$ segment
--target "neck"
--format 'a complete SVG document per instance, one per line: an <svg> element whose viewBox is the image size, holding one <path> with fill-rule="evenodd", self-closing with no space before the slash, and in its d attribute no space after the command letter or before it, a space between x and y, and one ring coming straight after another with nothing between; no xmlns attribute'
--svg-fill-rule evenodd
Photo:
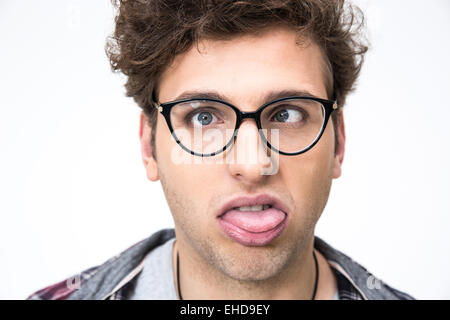
<svg viewBox="0 0 450 320"><path fill-rule="evenodd" d="M316 275L320 279L320 268L317 275L315 266L316 266L313 255L313 236L307 245L287 264L275 275L266 279L258 280L243 280L230 277L219 269L208 263L189 246L184 244L185 242L178 240L174 241L173 256L174 275L176 290L180 289L182 296L183 299L247 299L251 300L264 299L268 300L279 299L285 299L308 300L312 298L316 282ZM180 288L177 285L177 253L179 256L179 280ZM320 288L320 280L317 285L316 299L319 294ZM319 257L316 250L319 266L323 263Z"/></svg>

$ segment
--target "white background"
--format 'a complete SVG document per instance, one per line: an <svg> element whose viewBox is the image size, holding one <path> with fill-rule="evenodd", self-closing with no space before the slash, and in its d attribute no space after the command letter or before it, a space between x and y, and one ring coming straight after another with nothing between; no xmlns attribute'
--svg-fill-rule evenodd
<svg viewBox="0 0 450 320"><path fill-rule="evenodd" d="M0 0L0 299L23 299L36 290L64 279L80 271L101 263L161 228L173 227L172 218L159 183L147 181L141 158L138 131L139 109L131 99L124 96L124 77L112 74L104 51L105 37L113 31L113 8L108 0L96 1L8 1ZM371 48L361 75L357 91L349 97L345 110L347 144L342 177L334 182L328 205L318 225L316 234L360 263L385 282L420 299L450 299L450 149L449 145L450 87L450 1L356 1L366 13Z"/></svg>

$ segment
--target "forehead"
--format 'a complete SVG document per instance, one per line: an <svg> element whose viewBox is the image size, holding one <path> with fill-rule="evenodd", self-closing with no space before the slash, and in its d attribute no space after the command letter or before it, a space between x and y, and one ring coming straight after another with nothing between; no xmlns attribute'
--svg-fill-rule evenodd
<svg viewBox="0 0 450 320"><path fill-rule="evenodd" d="M164 102L172 100L186 91L218 91L223 95L229 97L230 102L239 102L258 103L257 99L264 91L275 91L290 90L307 91L321 98L327 98L326 90L324 60L320 48L312 41L306 38L299 46L297 34L292 30L285 28L274 28L257 35L247 35L239 36L226 40L217 40L203 39L193 46L186 52L177 56L169 67L163 72L159 84L159 101Z"/></svg>

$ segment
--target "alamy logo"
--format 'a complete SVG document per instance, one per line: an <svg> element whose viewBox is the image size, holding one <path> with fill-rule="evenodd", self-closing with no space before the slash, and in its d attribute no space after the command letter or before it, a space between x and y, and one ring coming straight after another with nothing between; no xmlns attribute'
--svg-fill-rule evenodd
<svg viewBox="0 0 450 320"><path fill-rule="evenodd" d="M373 289L377 289L377 290L381 289L381 280L378 279L372 275L368 277L366 282L367 288L373 290Z"/></svg>
<svg viewBox="0 0 450 320"><path fill-rule="evenodd" d="M266 136L270 133L271 143L278 147L279 143L279 129L272 129L268 132L266 129L262 129L259 135L255 137L250 131L241 129L242 138L240 152L234 153L233 150L234 146L228 148L222 153L218 155L208 157L194 156L185 151L178 145L174 146L171 153L171 160L175 165L186 164L259 164L261 167L260 171L261 175L273 175L277 173L279 168L279 152L271 151L269 156L267 155L268 151L268 147L265 142L261 140L261 135ZM203 131L195 131L193 136L185 130L177 130L175 134L178 140L189 150L193 149L196 153L203 153L207 154L221 149L229 138L234 136L234 130L227 130L225 133L219 130L210 129Z"/></svg>
<svg viewBox="0 0 450 320"><path fill-rule="evenodd" d="M67 288L72 289L79 289L81 284L81 280L80 275L76 275L66 280L66 284Z"/></svg>

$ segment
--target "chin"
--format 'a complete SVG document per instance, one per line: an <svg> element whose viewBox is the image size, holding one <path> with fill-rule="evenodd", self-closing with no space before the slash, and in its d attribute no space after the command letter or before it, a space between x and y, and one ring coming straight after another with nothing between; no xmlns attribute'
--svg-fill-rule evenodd
<svg viewBox="0 0 450 320"><path fill-rule="evenodd" d="M280 252L274 252L274 249L270 253L265 250L257 252L251 252L247 247L238 253L221 255L223 258L218 261L217 269L221 270L223 274L237 281L263 281L275 277L280 274L287 264L289 260L289 255L287 255L285 250L284 253ZM254 247L260 249L260 247Z"/></svg>

